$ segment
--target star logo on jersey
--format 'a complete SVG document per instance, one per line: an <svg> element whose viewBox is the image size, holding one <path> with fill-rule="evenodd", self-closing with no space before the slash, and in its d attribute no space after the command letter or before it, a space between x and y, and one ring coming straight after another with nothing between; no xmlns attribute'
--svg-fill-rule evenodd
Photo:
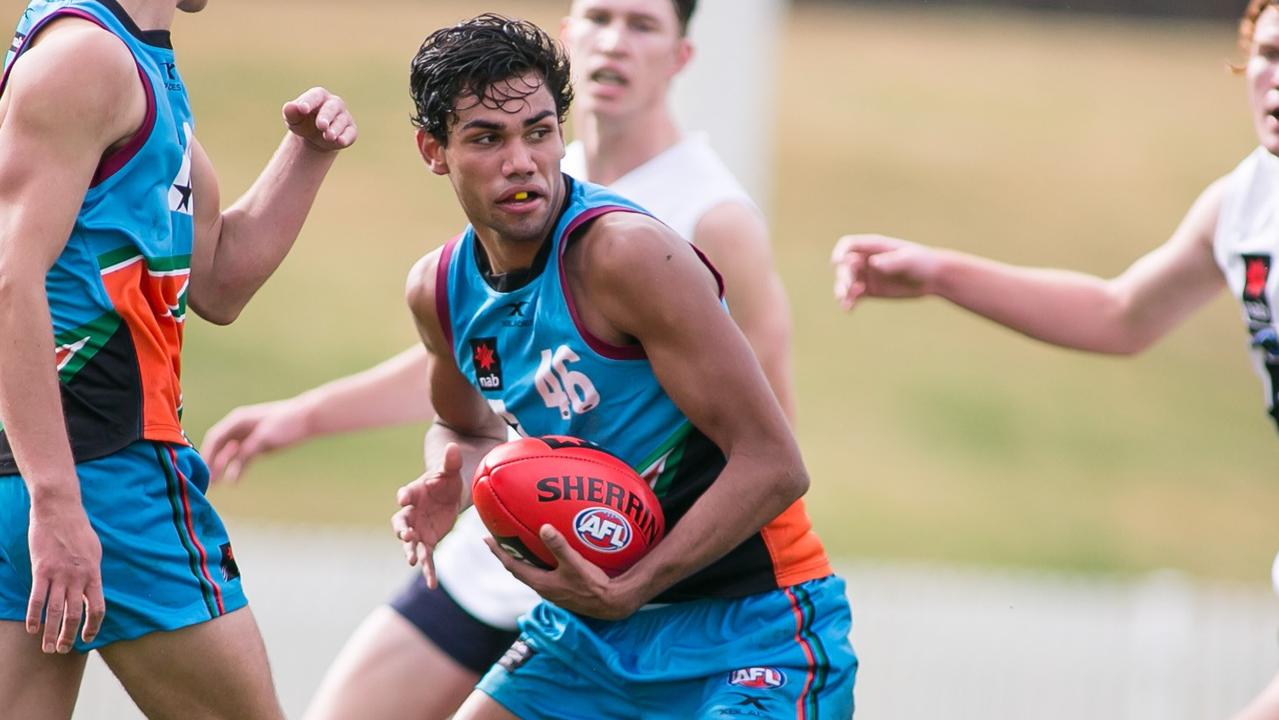
<svg viewBox="0 0 1279 720"><path fill-rule="evenodd" d="M483 390L490 390L499 391L503 389L501 366L501 360L497 348L497 338L476 338L470 340L471 354L471 360L474 367L475 383Z"/></svg>
<svg viewBox="0 0 1279 720"><path fill-rule="evenodd" d="M193 188L191 178L193 132L189 123L183 123L183 131L185 140L183 160L177 175L171 185L168 195L170 211L189 215L193 215Z"/></svg>

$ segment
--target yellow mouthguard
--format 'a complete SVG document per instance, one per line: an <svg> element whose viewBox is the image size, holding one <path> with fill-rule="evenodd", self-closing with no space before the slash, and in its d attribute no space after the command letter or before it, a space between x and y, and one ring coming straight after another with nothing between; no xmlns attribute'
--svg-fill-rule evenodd
<svg viewBox="0 0 1279 720"><path fill-rule="evenodd" d="M517 201L522 201L528 199L530 193L522 191L514 195L514 199Z"/></svg>

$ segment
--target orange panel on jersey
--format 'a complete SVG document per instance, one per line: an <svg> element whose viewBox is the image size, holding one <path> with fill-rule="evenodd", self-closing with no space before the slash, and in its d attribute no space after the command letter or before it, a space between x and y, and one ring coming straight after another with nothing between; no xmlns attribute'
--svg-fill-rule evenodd
<svg viewBox="0 0 1279 720"><path fill-rule="evenodd" d="M185 271L165 273L148 272L145 261L139 256L134 260L119 264L103 272L102 281L115 309L129 329L137 355L143 394L143 438L151 440L181 443L187 443L181 429L178 414L181 401L180 378L180 359L185 311L184 292L189 274Z"/></svg>
<svg viewBox="0 0 1279 720"><path fill-rule="evenodd" d="M828 576L833 572L821 541L813 530L802 498L794 503L777 517L762 528L761 534L773 561L778 587L789 587L811 580Z"/></svg>

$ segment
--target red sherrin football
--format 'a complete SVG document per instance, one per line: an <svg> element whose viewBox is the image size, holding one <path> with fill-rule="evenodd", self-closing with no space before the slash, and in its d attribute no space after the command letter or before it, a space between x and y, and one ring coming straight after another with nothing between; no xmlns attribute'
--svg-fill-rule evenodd
<svg viewBox="0 0 1279 720"><path fill-rule="evenodd" d="M541 568L553 568L555 560L537 535L544 523L555 527L580 554L612 576L619 575L640 559L664 534L664 519L660 504L648 484L631 468L616 457L585 441L563 436L548 436L539 438L523 438L497 446L485 456L477 467L472 486L472 499L480 518L501 547L517 558Z"/></svg>

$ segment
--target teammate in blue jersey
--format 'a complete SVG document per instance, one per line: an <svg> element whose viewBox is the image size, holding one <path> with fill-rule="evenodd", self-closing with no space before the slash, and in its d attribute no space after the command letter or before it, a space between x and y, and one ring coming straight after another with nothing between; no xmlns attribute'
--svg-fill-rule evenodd
<svg viewBox="0 0 1279 720"><path fill-rule="evenodd" d="M646 718L735 717L744 699L771 717L849 717L856 659L848 642L850 619L842 581L835 577L799 499L809 482L787 421L746 341L724 310L720 277L690 244L621 196L561 174L563 120L571 99L567 61L553 41L532 25L495 16L483 16L430 35L412 64L411 91L417 105L418 145L430 171L448 178L471 224L460 237L422 259L410 274L407 295L430 359L431 398L438 418L425 437L427 474L401 490L393 525L411 562L424 564L429 584L435 585L432 551L467 501L466 477L481 454L505 439L508 427L527 435L576 435L607 448L652 480L670 529L665 539L629 571L613 579L583 560L548 526L541 535L559 561L554 571L525 566L489 544L507 569L546 600L521 621L521 637L458 711L457 718ZM504 323L514 303L525 309L527 324Z"/></svg>
<svg viewBox="0 0 1279 720"><path fill-rule="evenodd" d="M27 720L70 717L89 650L96 649L144 713L153 718L281 718L261 639L241 588L238 565L221 522L204 497L209 472L181 429L180 353L187 308L218 325L232 321L289 250L338 151L355 141L357 130L341 99L318 87L283 106L286 137L256 184L233 207L222 213L215 173L194 135L195 124L168 33L177 10L199 11L205 0L34 0L21 17L0 82L0 464L0 715Z"/></svg>
<svg viewBox="0 0 1279 720"><path fill-rule="evenodd" d="M723 275L731 315L751 345L781 405L790 417L795 405L790 366L789 302L774 267L766 223L758 208L699 133L682 132L675 120L669 94L673 82L706 51L695 46L688 34L697 4L694 0L572 0L559 34L573 66L575 141L568 146L560 169L572 176L606 185L642 206L704 252ZM434 554L440 585L431 590L419 572L386 603L373 609L333 660L305 715L308 720L340 720L357 714L367 720L389 720L409 713L419 720L450 717L484 673L516 639L517 618L538 603L537 595L513 578L481 542L488 531L469 509ZM427 354L420 342L383 363L284 400L236 408L209 430L202 445L215 483L240 480L255 457L326 434L408 422L426 423L434 416L427 395ZM429 685L415 681L425 673L434 679Z"/></svg>

